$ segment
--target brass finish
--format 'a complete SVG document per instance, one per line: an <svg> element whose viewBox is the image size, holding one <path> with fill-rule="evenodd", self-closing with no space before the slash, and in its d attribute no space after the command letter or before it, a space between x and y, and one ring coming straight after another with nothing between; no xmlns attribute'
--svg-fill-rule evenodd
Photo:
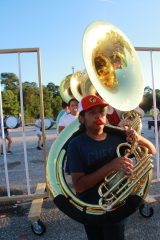
<svg viewBox="0 0 160 240"><path fill-rule="evenodd" d="M71 91L70 86L70 80L72 76L72 74L68 75L62 80L62 81L60 85L60 89L59 87L60 94L64 102L65 101L67 104L71 98L75 98L74 97Z"/></svg>
<svg viewBox="0 0 160 240"><path fill-rule="evenodd" d="M140 66L139 60L136 52L134 48L130 42L126 37L121 31L111 24L104 22L95 22L89 26L86 30L84 34L83 41L83 56L86 69L88 75L93 85L96 89L99 95L110 105L119 110L124 111L128 111L132 110L137 107L143 96L144 86L144 81Z"/></svg>
<svg viewBox="0 0 160 240"><path fill-rule="evenodd" d="M111 211L114 210L121 205L124 204L125 200L128 196L132 194L137 195L143 198L145 198L150 185L151 181L148 181L149 178L151 180L152 172L152 168L153 168L151 156L148 152L147 148L140 146L134 147L134 152L132 152L132 147L129 143L124 143L119 145L117 149L117 154L119 158L121 156L120 152L120 148L124 147L128 147L124 156L129 157L132 153L132 158L131 158L134 165L134 167L133 174L127 176L124 172L120 171L114 172L112 173L108 176L106 176L104 181L99 187L98 194L99 192L100 197L99 204L101 208L107 211Z"/></svg>
<svg viewBox="0 0 160 240"><path fill-rule="evenodd" d="M94 61L94 67L98 78L102 83L106 87L111 89L115 89L113 88L117 87L118 83L114 69L114 68L109 58L101 54L95 54Z"/></svg>
<svg viewBox="0 0 160 240"><path fill-rule="evenodd" d="M78 71L72 75L70 81L70 88L72 93L75 99L76 98L79 102L82 98L81 83L81 78L82 72L80 71Z"/></svg>
<svg viewBox="0 0 160 240"><path fill-rule="evenodd" d="M123 119L131 121L131 127L136 131L139 133L140 133L141 129L141 120L140 116L136 111L132 110L133 111L125 112L122 114L122 119L125 120Z"/></svg>
<svg viewBox="0 0 160 240"><path fill-rule="evenodd" d="M86 71L87 70L84 70L81 75L81 80L80 85L81 87L82 97L84 97L88 95L98 95L98 94L95 88L90 80L88 75Z"/></svg>

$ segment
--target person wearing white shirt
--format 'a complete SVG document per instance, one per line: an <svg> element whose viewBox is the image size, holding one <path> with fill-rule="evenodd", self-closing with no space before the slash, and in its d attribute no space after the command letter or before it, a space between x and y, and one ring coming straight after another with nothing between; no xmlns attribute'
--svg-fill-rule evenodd
<svg viewBox="0 0 160 240"><path fill-rule="evenodd" d="M74 120L78 118L78 101L74 98L72 98L68 103L69 112L63 115L60 119L58 125L58 133L59 133L66 127L71 124Z"/></svg>

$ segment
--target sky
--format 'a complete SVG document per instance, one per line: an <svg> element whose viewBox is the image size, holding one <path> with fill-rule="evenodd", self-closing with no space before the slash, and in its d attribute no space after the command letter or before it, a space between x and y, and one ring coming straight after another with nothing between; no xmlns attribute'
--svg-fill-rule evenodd
<svg viewBox="0 0 160 240"><path fill-rule="evenodd" d="M78 0L0 0L0 26L1 30L0 43L0 49L33 48L40 48L41 58L41 64L42 82L44 86L51 82L59 86L61 82L67 75L72 73L74 66L74 71L84 70L85 68L82 50L82 40L87 26L96 21L103 21L108 22L119 28L128 38L134 47L160 47L160 37L159 18L160 0ZM37 59L35 53L25 53L20 56L21 62L21 67L22 81L37 81ZM18 59L17 54L0 54L0 73L5 72L15 72L18 76ZM153 87L152 82L152 77L150 65L150 52L142 52L137 54L139 56L145 83L145 86ZM160 52L153 52L154 70L154 87L159 89L160 67Z"/></svg>

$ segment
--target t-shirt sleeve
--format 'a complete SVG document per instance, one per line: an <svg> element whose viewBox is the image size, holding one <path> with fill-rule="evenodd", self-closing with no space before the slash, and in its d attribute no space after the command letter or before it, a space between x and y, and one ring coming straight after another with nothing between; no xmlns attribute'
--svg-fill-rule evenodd
<svg viewBox="0 0 160 240"><path fill-rule="evenodd" d="M41 120L39 119L37 119L35 123L37 125L35 126L41 127Z"/></svg>
<svg viewBox="0 0 160 240"><path fill-rule="evenodd" d="M59 126L65 126L64 115L62 115L59 120L58 125Z"/></svg>
<svg viewBox="0 0 160 240"><path fill-rule="evenodd" d="M80 150L80 146L74 142L70 142L68 146L67 153L67 159L66 168L69 173L73 173L84 172L84 168L82 159Z"/></svg>

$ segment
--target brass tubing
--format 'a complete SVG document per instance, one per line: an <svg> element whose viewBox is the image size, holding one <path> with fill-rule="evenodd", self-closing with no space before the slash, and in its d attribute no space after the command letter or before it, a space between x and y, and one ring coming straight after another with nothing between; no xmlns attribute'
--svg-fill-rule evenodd
<svg viewBox="0 0 160 240"><path fill-rule="evenodd" d="M116 200L110 205L110 206L114 207L117 202L118 199L118 201L123 198L124 195L129 191L129 193L127 196L130 194L130 189L135 186L135 185L147 172L152 168L151 161L152 160L148 161L150 157L150 155L142 157L142 161L137 162L137 164L135 166L135 170L138 171L135 175L134 178L139 177L138 180L137 180L131 184L130 184L128 180L116 193L117 194L119 194L124 188L128 186L129 188L120 196L116 199L116 196L116 195L111 192L126 178L128 177L126 175L124 179L124 177L119 181L110 189L104 194L102 194L102 187L105 187L105 184L101 185L100 184L99 191L98 191L101 197L99 201L99 205L103 208L103 202L102 204L103 198L104 198L106 202L110 200L111 202L111 199L115 198ZM113 194L112 198L110 196L110 199L105 199L109 194ZM146 171L143 170L146 169ZM107 187L106 188L107 190Z"/></svg>
<svg viewBox="0 0 160 240"><path fill-rule="evenodd" d="M136 175L135 173L134 179L136 179L136 177L137 177L143 172L144 168L140 169L140 170ZM121 193L119 192L123 190L123 187L124 189L127 185L128 184L129 185L131 183L127 182L125 185L124 184L122 188L118 190L117 194ZM149 162L145 167L146 169L149 165L150 166L152 167ZM132 181L132 178L128 178L131 179Z"/></svg>
<svg viewBox="0 0 160 240"><path fill-rule="evenodd" d="M113 175L112 173L110 177L106 176L105 178L105 182L109 182L113 180L118 174L120 172L117 171L113 173Z"/></svg>
<svg viewBox="0 0 160 240"><path fill-rule="evenodd" d="M145 159L145 161L137 163L135 166L134 170L137 171L145 162L146 164L148 159L149 161L150 157L150 156L147 156ZM151 159L150 161L151 164Z"/></svg>
<svg viewBox="0 0 160 240"><path fill-rule="evenodd" d="M132 191L131 192L132 188L136 185L136 182L137 184L139 180L140 181L142 177L148 173L152 168L151 166L150 168L146 169L146 171L141 175L139 179L137 179L134 183L130 185L128 189L124 192L123 191L122 195L117 198L112 204L108 206L108 209L112 209L116 204L123 200L122 198L125 196L125 199L128 195L129 197L129 195Z"/></svg>
<svg viewBox="0 0 160 240"><path fill-rule="evenodd" d="M107 197L107 195L111 193L121 182L127 178L126 174L125 176L124 174L123 178L121 178L119 182L118 182L107 192L103 195L103 197ZM100 188L101 190L101 184L98 190L99 195L100 194L99 191ZM101 194L100 196L102 196Z"/></svg>

